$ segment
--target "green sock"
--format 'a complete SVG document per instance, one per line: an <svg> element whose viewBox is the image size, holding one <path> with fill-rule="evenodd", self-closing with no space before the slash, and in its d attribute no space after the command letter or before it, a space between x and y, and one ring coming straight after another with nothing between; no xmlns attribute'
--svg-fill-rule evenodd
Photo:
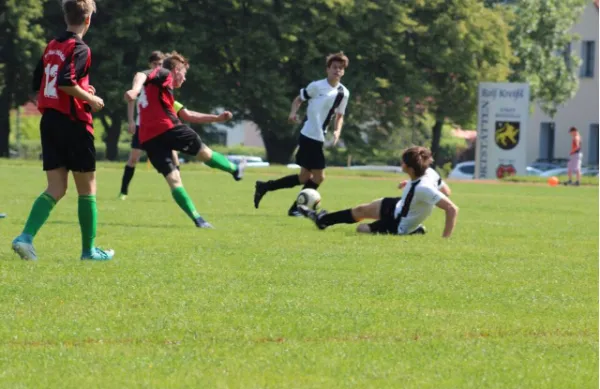
<svg viewBox="0 0 600 389"><path fill-rule="evenodd" d="M96 195L80 195L78 199L78 214L81 233L82 241L82 253L89 253L93 247L96 235L97 215Z"/></svg>
<svg viewBox="0 0 600 389"><path fill-rule="evenodd" d="M194 220L200 216L195 207L192 201L188 195L184 187L177 187L172 190L172 195L176 202L183 211L193 220Z"/></svg>
<svg viewBox="0 0 600 389"><path fill-rule="evenodd" d="M228 160L225 156L217 152L213 151L211 159L205 162L206 165L212 168L215 168L229 173L233 173L237 170L237 166L233 163Z"/></svg>
<svg viewBox="0 0 600 389"><path fill-rule="evenodd" d="M36 199L33 205L23 231L23 234L27 234L34 237L48 218L51 211L56 204L56 200L51 196L47 193L44 192Z"/></svg>

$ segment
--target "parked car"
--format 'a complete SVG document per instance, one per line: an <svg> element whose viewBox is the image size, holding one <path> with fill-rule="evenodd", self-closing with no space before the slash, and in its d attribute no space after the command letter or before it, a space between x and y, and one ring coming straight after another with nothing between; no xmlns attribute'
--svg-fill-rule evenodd
<svg viewBox="0 0 600 389"><path fill-rule="evenodd" d="M267 167L271 164L262 160L262 158L254 156L234 155L228 155L227 157L229 161L233 162L234 163L239 163L244 159L245 159L247 163L247 167Z"/></svg>
<svg viewBox="0 0 600 389"><path fill-rule="evenodd" d="M469 180L474 178L475 166L475 161L464 161L466 162L461 162L457 164L448 176L448 179L465 180Z"/></svg>

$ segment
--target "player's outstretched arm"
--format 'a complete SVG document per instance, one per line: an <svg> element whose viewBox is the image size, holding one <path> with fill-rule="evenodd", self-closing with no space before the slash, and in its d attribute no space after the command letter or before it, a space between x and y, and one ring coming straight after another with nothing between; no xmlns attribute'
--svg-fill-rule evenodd
<svg viewBox="0 0 600 389"><path fill-rule="evenodd" d="M224 122L230 120L232 117L232 113L228 111L225 111L219 115L207 114L202 113L188 110L184 108L179 111L178 116L183 120L192 123L202 124L203 123L211 123Z"/></svg>
<svg viewBox="0 0 600 389"><path fill-rule="evenodd" d="M132 89L125 93L125 101L130 102L136 100L144 84L147 79L147 75L142 72L138 72L134 77L133 83L132 85Z"/></svg>
<svg viewBox="0 0 600 389"><path fill-rule="evenodd" d="M298 123L299 121L298 116L297 118L297 113L303 102L303 101L299 94L293 101L291 107L290 112L288 117L288 121L291 123Z"/></svg>
<svg viewBox="0 0 600 389"><path fill-rule="evenodd" d="M444 210L446 214L445 222L445 226L443 234L443 237L446 238L450 237L453 231L456 224L457 217L459 209L451 200L447 198L443 198L435 205Z"/></svg>

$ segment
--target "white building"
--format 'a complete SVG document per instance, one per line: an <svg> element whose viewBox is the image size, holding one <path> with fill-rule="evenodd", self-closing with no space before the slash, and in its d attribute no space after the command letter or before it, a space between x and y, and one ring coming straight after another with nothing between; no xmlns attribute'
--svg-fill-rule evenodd
<svg viewBox="0 0 600 389"><path fill-rule="evenodd" d="M567 131L573 126L579 130L582 140L583 164L598 165L599 155L599 129L598 125L599 111L599 69L598 64L599 0L589 2L577 23L572 27L571 32L579 36L580 40L573 43L570 48L583 60L579 72L579 88L575 96L559 108L553 120L536 105L535 110L531 115L528 123L527 156L528 164L539 158L544 159L568 158L571 145L571 138Z"/></svg>

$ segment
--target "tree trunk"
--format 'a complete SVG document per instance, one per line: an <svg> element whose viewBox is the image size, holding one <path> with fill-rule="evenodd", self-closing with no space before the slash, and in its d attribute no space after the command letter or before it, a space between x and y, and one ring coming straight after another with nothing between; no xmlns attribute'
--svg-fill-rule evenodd
<svg viewBox="0 0 600 389"><path fill-rule="evenodd" d="M291 135L283 137L277 135L281 135L271 131L262 131L262 138L265 145L268 162L278 164L288 164L297 145L297 137Z"/></svg>
<svg viewBox="0 0 600 389"><path fill-rule="evenodd" d="M102 116L101 120L105 128L104 138L103 140L106 146L106 159L110 161L116 161L118 158L118 144L121 132L122 117L118 114L109 114ZM110 125L106 119L106 118L107 115L111 118Z"/></svg>
<svg viewBox="0 0 600 389"><path fill-rule="evenodd" d="M444 116L440 114L436 114L436 121L433 127L432 134L432 139L431 150L434 160L432 167L436 167L436 156L439 149L442 132L444 121Z"/></svg>
<svg viewBox="0 0 600 389"><path fill-rule="evenodd" d="M8 87L5 87L3 91L0 95L0 158L10 158L9 146L10 124L10 110L11 106L10 91Z"/></svg>

